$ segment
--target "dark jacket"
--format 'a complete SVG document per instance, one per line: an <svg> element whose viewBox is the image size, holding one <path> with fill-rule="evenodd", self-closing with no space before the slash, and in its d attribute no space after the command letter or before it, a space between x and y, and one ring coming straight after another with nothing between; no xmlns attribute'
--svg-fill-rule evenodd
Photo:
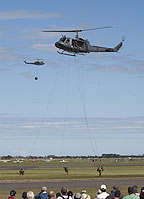
<svg viewBox="0 0 144 199"><path fill-rule="evenodd" d="M116 190L112 190L110 194L109 193L109 198L112 199L116 198L115 197L115 194ZM122 199L123 197L123 196L120 192L120 197L118 198Z"/></svg>
<svg viewBox="0 0 144 199"><path fill-rule="evenodd" d="M48 199L48 193L44 191L45 192L41 192L34 197L37 199Z"/></svg>

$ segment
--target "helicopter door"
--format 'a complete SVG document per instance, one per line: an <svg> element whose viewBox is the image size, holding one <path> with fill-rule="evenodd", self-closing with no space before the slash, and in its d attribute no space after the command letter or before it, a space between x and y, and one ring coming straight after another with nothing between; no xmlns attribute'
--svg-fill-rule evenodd
<svg viewBox="0 0 144 199"><path fill-rule="evenodd" d="M77 41L73 39L72 41L72 45L74 48L78 48L78 46Z"/></svg>

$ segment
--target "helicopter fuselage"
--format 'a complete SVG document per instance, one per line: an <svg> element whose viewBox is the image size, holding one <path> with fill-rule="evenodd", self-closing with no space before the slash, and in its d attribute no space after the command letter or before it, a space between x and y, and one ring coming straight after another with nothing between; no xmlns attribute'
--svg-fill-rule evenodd
<svg viewBox="0 0 144 199"><path fill-rule="evenodd" d="M38 66L46 64L42 61L38 61L40 60L34 62L30 62L24 61L25 64L30 64L37 65Z"/></svg>
<svg viewBox="0 0 144 199"><path fill-rule="evenodd" d="M55 43L55 46L58 48L63 50L64 51L65 51L76 54L76 53L80 53L85 54L83 53L98 52L118 52L118 51L121 47L123 42L121 42L113 48L104 47L98 46L94 46L90 45L89 41L78 37L79 38L72 38L64 36L63 36L60 40ZM63 55L63 52L62 53Z"/></svg>

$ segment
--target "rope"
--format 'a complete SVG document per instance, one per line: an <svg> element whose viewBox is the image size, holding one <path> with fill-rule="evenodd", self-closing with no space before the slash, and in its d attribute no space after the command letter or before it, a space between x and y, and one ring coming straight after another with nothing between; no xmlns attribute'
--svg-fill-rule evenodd
<svg viewBox="0 0 144 199"><path fill-rule="evenodd" d="M48 111L49 105L51 101L52 97L53 96L57 81L58 77L59 76L62 63L63 59L63 56L62 56L59 67L58 68L55 79L53 86L51 90L50 95L48 98L48 100L44 114L39 128L38 132L36 136L33 144L32 147L30 154L30 157L32 155L34 148L36 144L42 128L46 115Z"/></svg>
<svg viewBox="0 0 144 199"><path fill-rule="evenodd" d="M68 58L67 73L67 82L66 86L67 84L66 93L66 102L65 113L64 126L62 139L62 143L60 152L60 156L62 154L64 143L65 134L66 130L67 117L68 107L68 102L69 88L69 67L70 69L69 64L69 58Z"/></svg>
<svg viewBox="0 0 144 199"><path fill-rule="evenodd" d="M75 67L76 65L75 70L76 68L76 75L78 84L79 94L80 92L80 97L83 109L84 115L84 117L86 125L88 131L88 135L92 150L95 156L96 156L96 152L95 149L96 146L97 154L99 155L97 144L96 145L95 139L91 130L89 126L87 115L86 109L85 98L85 93L84 84L82 67L82 61L81 59L81 64L79 67L78 64L78 58L76 61ZM93 143L94 141L95 147L94 146ZM92 139L93 137L93 142L92 143Z"/></svg>

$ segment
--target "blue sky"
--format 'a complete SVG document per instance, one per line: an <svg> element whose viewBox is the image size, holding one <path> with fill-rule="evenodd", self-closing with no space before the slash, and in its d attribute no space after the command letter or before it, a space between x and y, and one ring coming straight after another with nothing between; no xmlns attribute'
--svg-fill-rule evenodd
<svg viewBox="0 0 144 199"><path fill-rule="evenodd" d="M144 94L143 90L144 80L144 62L143 41L144 29L143 24L144 12L143 14L144 2L141 0L137 1L113 0L68 1L26 0L21 2L17 0L10 1L6 0L1 2L0 15L0 86L1 91L0 110L0 155L39 155L46 155L50 154L61 155L100 155L104 153L135 154L143 154L142 142L144 138ZM80 36L89 40L92 45L98 45L102 46L113 47L121 41L123 34L126 38L124 44L119 53L91 53L84 56L71 57L58 55L54 43L61 37L61 33L44 33L40 30L62 29L91 28L102 26L112 26L115 28L102 30L84 32L80 33ZM37 58L43 59L46 65L38 67L31 65L25 65L23 60L33 60ZM38 81L33 80L37 75ZM67 35L74 36L72 33ZM88 123L84 122L87 118Z"/></svg>

